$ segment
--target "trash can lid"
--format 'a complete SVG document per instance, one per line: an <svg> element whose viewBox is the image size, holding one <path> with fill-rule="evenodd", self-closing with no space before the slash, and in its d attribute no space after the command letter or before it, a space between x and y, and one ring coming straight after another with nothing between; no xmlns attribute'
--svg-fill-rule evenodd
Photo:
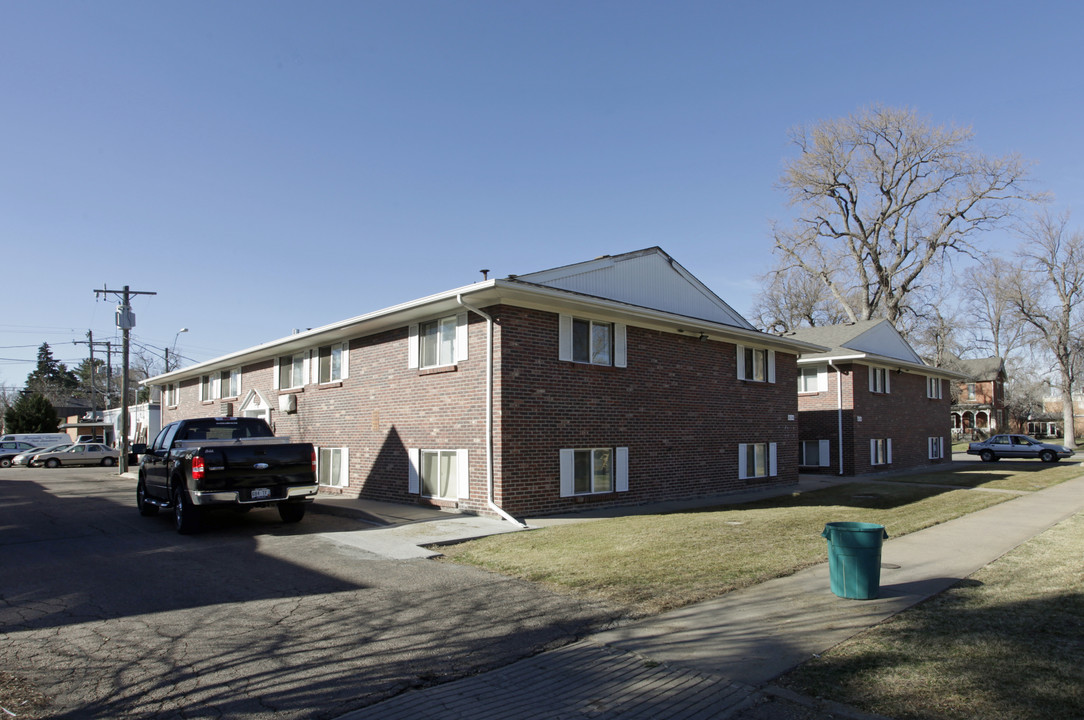
<svg viewBox="0 0 1084 720"><path fill-rule="evenodd" d="M837 532L848 533L875 533L879 535L883 538L887 538L888 535L883 525L873 523L855 522L828 522L822 532L822 537L828 538L832 534Z"/></svg>

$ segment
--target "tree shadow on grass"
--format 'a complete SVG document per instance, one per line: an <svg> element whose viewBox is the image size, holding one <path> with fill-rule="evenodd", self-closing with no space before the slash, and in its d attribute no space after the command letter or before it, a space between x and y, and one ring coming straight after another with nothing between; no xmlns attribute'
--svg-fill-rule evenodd
<svg viewBox="0 0 1084 720"><path fill-rule="evenodd" d="M807 663L781 678L780 684L802 693L826 698L901 720L969 720L973 718L1043 718L1047 720L1078 720L1084 716L1084 686L1079 669L1084 663L1084 646L1079 642L1084 616L1084 593L1065 592L1038 599L976 607L971 594L982 589L982 582L962 581L946 592L885 623L853 643Z"/></svg>

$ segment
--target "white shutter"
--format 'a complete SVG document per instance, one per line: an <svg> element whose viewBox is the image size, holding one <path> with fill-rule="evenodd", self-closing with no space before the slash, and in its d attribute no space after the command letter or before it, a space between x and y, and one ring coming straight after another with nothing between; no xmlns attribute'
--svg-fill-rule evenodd
<svg viewBox="0 0 1084 720"><path fill-rule="evenodd" d="M273 376L273 389L281 389L280 384L280 359L276 356L274 361Z"/></svg>
<svg viewBox="0 0 1084 720"><path fill-rule="evenodd" d="M876 464L877 456L877 445L875 439L870 439L870 451L871 465Z"/></svg>
<svg viewBox="0 0 1084 720"><path fill-rule="evenodd" d="M869 392L874 392L875 388L875 375L874 368L871 366L868 367L869 385Z"/></svg>
<svg viewBox="0 0 1084 720"><path fill-rule="evenodd" d="M412 448L408 450L408 493L413 494L420 494L420 476L419 472L420 460L420 449Z"/></svg>
<svg viewBox="0 0 1084 720"><path fill-rule="evenodd" d="M349 458L348 456L349 450L346 446L340 449L340 475L338 479L339 486L344 488L349 486Z"/></svg>
<svg viewBox="0 0 1084 720"><path fill-rule="evenodd" d="M777 443L769 443L769 476L777 476Z"/></svg>
<svg viewBox="0 0 1084 720"><path fill-rule="evenodd" d="M738 475L739 479L745 479L748 477L747 472L747 465L746 461L747 453L747 444L738 444ZM739 357L741 357L743 353L739 352Z"/></svg>
<svg viewBox="0 0 1084 720"><path fill-rule="evenodd" d="M746 379L745 364L744 346L740 345L736 345L737 357L736 359L737 363L737 375L739 379Z"/></svg>
<svg viewBox="0 0 1084 720"><path fill-rule="evenodd" d="M212 400L224 397L221 388L221 371L212 374L210 386L211 396L208 400Z"/></svg>
<svg viewBox="0 0 1084 720"><path fill-rule="evenodd" d="M341 361L341 379L347 379L349 376L349 342L342 342Z"/></svg>
<svg viewBox="0 0 1084 720"><path fill-rule="evenodd" d="M470 498L470 485L468 453L468 449L459 449L457 452L457 472L458 494L458 498Z"/></svg>
<svg viewBox="0 0 1084 720"><path fill-rule="evenodd" d="M775 383L775 350L767 350L767 381L770 383Z"/></svg>
<svg viewBox="0 0 1084 720"><path fill-rule="evenodd" d="M890 378L891 374L889 370L885 369L883 374L884 378L884 387L883 389L886 394L890 392Z"/></svg>
<svg viewBox="0 0 1084 720"><path fill-rule="evenodd" d="M574 475L575 471L574 456L574 450L570 449L562 449L560 452L560 497L569 497L574 495Z"/></svg>
<svg viewBox="0 0 1084 720"><path fill-rule="evenodd" d="M627 447L616 447L615 477L615 488L617 492L627 492L629 489L628 464L629 453Z"/></svg>
<svg viewBox="0 0 1084 720"><path fill-rule="evenodd" d="M830 440L819 440L819 458L821 467L826 467L830 466Z"/></svg>
<svg viewBox="0 0 1084 720"><path fill-rule="evenodd" d="M828 366L822 366L818 368L817 375L817 388L818 392L827 392L829 388L828 385Z"/></svg>
<svg viewBox="0 0 1084 720"><path fill-rule="evenodd" d="M456 321L455 357L453 361L458 362L468 360L468 332L469 328L468 323L468 313L465 311L457 314Z"/></svg>
<svg viewBox="0 0 1084 720"><path fill-rule="evenodd" d="M572 317L567 315L561 314L559 317L559 359L563 361L572 361Z"/></svg>
<svg viewBox="0 0 1084 720"><path fill-rule="evenodd" d="M614 323L614 340L615 352L614 365L617 367L627 367L627 330L626 325L619 323Z"/></svg>
<svg viewBox="0 0 1084 720"><path fill-rule="evenodd" d="M413 369L419 367L419 324L410 324L408 330L408 368Z"/></svg>
<svg viewBox="0 0 1084 720"><path fill-rule="evenodd" d="M939 456L942 460L945 458L944 447L944 437L938 437L939 449Z"/></svg>
<svg viewBox="0 0 1084 720"><path fill-rule="evenodd" d="M892 439L885 439L886 453L886 463L891 465L892 461Z"/></svg>
<svg viewBox="0 0 1084 720"><path fill-rule="evenodd" d="M234 391L233 396L240 397L242 394L242 372L240 367L231 370L231 383Z"/></svg>

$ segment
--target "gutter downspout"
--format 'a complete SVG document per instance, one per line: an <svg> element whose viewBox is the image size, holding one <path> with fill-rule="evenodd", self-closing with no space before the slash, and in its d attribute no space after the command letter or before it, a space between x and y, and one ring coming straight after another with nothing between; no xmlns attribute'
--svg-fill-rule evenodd
<svg viewBox="0 0 1084 720"><path fill-rule="evenodd" d="M461 294L456 294L456 300L460 305L486 319L487 323L486 388L486 457L487 507L511 523L521 528L527 527L494 503L494 495L493 430L492 426L493 416L493 330L494 320L490 315L479 309L464 302Z"/></svg>
<svg viewBox="0 0 1084 720"><path fill-rule="evenodd" d="M842 404L842 373L841 369L834 365L832 360L828 359L828 365L836 371L837 375L837 429L839 460L839 476L844 476L843 437Z"/></svg>

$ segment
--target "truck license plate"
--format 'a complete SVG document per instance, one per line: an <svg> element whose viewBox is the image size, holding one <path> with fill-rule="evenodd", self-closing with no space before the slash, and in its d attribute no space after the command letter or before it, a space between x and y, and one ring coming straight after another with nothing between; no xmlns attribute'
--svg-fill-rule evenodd
<svg viewBox="0 0 1084 720"><path fill-rule="evenodd" d="M267 498L271 496L271 490L268 488L255 488L251 490L251 499L255 500Z"/></svg>

